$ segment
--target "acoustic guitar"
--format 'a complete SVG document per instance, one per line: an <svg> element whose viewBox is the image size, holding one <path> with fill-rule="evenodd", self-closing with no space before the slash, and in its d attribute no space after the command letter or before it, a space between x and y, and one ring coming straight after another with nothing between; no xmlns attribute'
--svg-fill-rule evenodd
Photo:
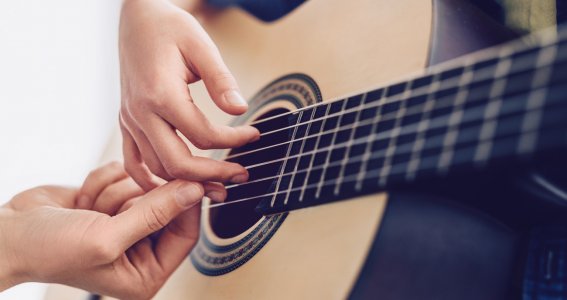
<svg viewBox="0 0 567 300"><path fill-rule="evenodd" d="M565 223L567 214L564 185L565 150L567 145L567 30L552 30L510 42L518 36L496 23L466 1L309 0L277 22L264 23L236 8L207 13L201 19L250 101L250 112L231 121L212 105L202 83L191 87L199 105L213 121L253 125L261 131L261 139L244 147L215 153L217 158L240 163L250 171L250 182L227 186L229 198L225 204L203 202L200 242L155 298L164 299L520 299L529 231L536 226ZM66 287L52 287L48 299L78 299L87 295ZM120 158L120 142L113 142L103 160Z"/></svg>

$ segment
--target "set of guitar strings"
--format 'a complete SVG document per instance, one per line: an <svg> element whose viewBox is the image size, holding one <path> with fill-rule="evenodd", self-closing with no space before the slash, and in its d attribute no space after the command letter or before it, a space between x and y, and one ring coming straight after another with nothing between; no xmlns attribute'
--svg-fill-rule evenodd
<svg viewBox="0 0 567 300"><path fill-rule="evenodd" d="M248 170L306 155L311 155L311 162L308 168L298 170L296 165L295 171L257 179L238 185L230 185L227 189L296 174L309 172L334 166L341 166L340 177L325 181L323 175L318 183L288 189L240 199L234 199L230 202L211 204L203 208L212 208L272 196L280 194L303 190L307 188L317 188L317 197L324 185L335 184L335 195L340 192L340 182L356 181L356 190L362 189L362 180L379 179L381 187L387 183L387 177L399 173L411 177L414 172L408 172L407 168L401 169L391 162L393 152L387 148L371 153L372 142L385 140L398 147L397 154L412 153L412 163L403 162L399 164L415 166L421 159L418 154L428 148L418 139L423 139L427 131L447 127L448 131L440 137L445 158L436 167L447 168L452 155L456 134L448 134L457 130L463 135L469 128L471 133L478 131L462 125L481 120L485 122L494 121L505 113L511 115L523 112L534 112L524 116L524 125L520 128L509 128L510 132L499 132L500 135L520 134L526 137L518 148L518 153L529 153L535 144L534 134L539 129L557 121L553 116L546 116L545 124L539 124L543 105L554 105L563 100L556 97L546 99L546 95L559 95L564 93L562 86L548 82L555 65L563 63L567 57L566 51L557 51L558 47L564 46L565 41L555 39L546 41L535 47L514 50L510 47L500 47L496 71L489 68L472 69L484 61L479 61L465 64L462 75L441 81L440 77L443 72L451 69L441 69L433 75L433 84L411 90L409 84L405 92L391 97L382 96L378 101L366 104L362 101L359 106L260 134L264 138L275 133L307 125L332 118L340 118L346 113L357 112L355 123L311 134L285 142L232 155L226 159L232 159L248 155L258 155L275 147L294 143L316 137L318 143L320 136L349 129L353 134L356 127L372 125L371 135L307 152L246 166ZM506 111L500 111L505 81L511 76L534 70L534 79L531 86L519 86L507 90L508 94L515 94L530 91L527 102L507 99ZM362 162L361 171L366 169L364 162L377 158L385 158L387 167L343 177L349 149L356 144L367 144L364 154L348 158L348 163ZM493 81L489 102L498 104L477 107L469 110L467 115L463 116L465 100L467 105L487 98L479 97L466 99L469 92L467 86L488 80ZM347 151L342 161L329 162L328 157L325 165L313 166L313 158L316 154L340 147L346 147ZM331 105L327 102L254 122L254 126L278 118L287 117L291 114L301 114L308 109L314 109L319 105ZM460 139L460 143L473 142L479 139L481 144L489 144L498 136L487 134L483 138L471 135L466 140ZM410 107L406 107L406 100L426 95L428 105ZM409 133L418 133L416 141L396 145L396 138ZM401 117L417 114L422 116L420 122L400 126ZM358 122L358 117L362 110L377 108L374 118ZM377 133L376 128L380 122L395 120L397 124L392 129ZM399 110L381 115L381 108L393 102L401 102ZM453 107L452 113L429 119L429 115L434 109L438 110ZM456 89L456 93L437 98L432 96L440 91ZM512 63L512 56L516 56L513 61L514 72L508 72ZM526 98L523 93L516 98ZM303 192L298 200L303 201ZM557 118L561 117L559 113L554 113ZM537 61L531 55L537 55ZM525 52L529 55L518 55ZM541 49L534 53L533 49Z"/></svg>

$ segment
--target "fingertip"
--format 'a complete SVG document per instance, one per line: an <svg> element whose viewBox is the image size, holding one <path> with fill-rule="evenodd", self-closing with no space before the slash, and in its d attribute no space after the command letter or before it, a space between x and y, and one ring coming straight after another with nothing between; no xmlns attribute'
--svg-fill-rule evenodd
<svg viewBox="0 0 567 300"><path fill-rule="evenodd" d="M232 177L231 177L229 181L236 184L243 183L247 181L248 181L249 176L248 172L244 172L246 173L240 173Z"/></svg>
<svg viewBox="0 0 567 300"><path fill-rule="evenodd" d="M252 142L256 141L260 139L260 133L258 129L252 126L244 125L246 126L241 126L237 128L243 132L243 133L247 138L248 142Z"/></svg>
<svg viewBox="0 0 567 300"><path fill-rule="evenodd" d="M224 110L228 113L235 115L239 115L245 113L248 108L248 103L240 93L236 90L232 89L224 92L222 96L225 109Z"/></svg>
<svg viewBox="0 0 567 300"><path fill-rule="evenodd" d="M215 202L224 202L227 196L227 192L223 184L215 182L207 182L202 185L205 189L205 196L206 196L210 199Z"/></svg>
<svg viewBox="0 0 567 300"><path fill-rule="evenodd" d="M194 182L188 182L183 184L177 188L175 194L175 198L178 204L183 208L189 208L193 206L198 202L204 197L204 189L202 185Z"/></svg>

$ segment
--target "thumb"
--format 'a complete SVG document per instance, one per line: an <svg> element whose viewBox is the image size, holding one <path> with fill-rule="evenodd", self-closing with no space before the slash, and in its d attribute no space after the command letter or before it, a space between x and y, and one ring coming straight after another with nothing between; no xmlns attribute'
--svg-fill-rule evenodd
<svg viewBox="0 0 567 300"><path fill-rule="evenodd" d="M113 217L110 225L114 232L117 242L120 243L122 249L127 249L140 240L157 231L163 228L180 214L199 203L202 199L204 195L204 190L202 185L198 183L179 180L175 180L168 183L151 191L142 197L129 209Z"/></svg>

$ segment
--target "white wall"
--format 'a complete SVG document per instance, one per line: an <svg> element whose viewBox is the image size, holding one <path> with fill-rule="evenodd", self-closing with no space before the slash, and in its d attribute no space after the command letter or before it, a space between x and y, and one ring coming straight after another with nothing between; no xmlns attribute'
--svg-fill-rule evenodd
<svg viewBox="0 0 567 300"><path fill-rule="evenodd" d="M13 0L0 2L0 205L22 190L41 184L79 184L90 169L94 167L112 129L117 123L117 112L119 104L119 82L117 56L117 31L120 0ZM41 299L46 286L39 284L23 284L0 294L0 299Z"/></svg>

